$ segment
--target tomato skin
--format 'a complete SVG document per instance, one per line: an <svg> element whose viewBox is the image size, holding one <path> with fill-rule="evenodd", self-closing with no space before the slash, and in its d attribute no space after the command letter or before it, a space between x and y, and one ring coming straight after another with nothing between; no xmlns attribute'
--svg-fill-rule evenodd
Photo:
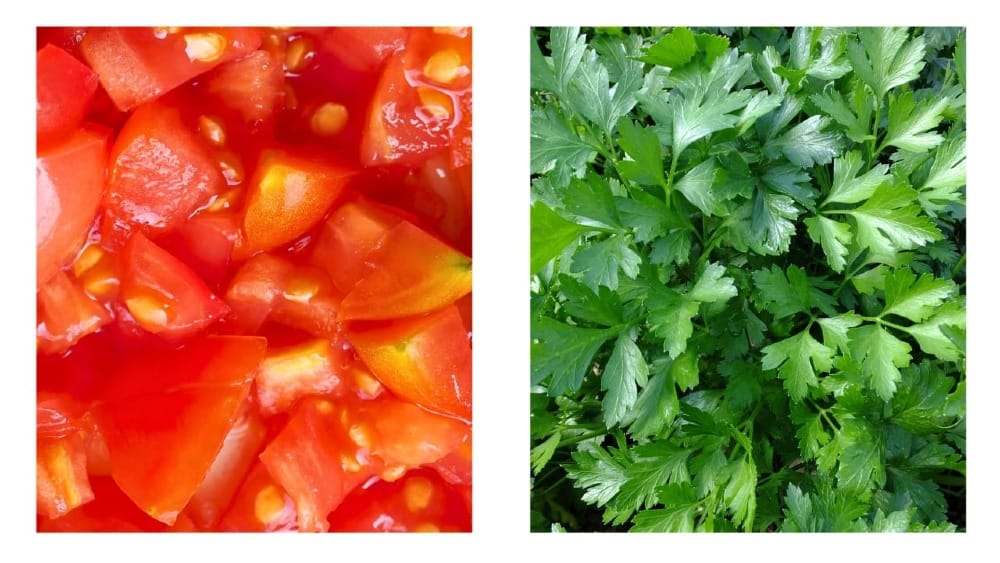
<svg viewBox="0 0 1000 563"><path fill-rule="evenodd" d="M131 231L140 229L151 235L171 230L186 220L198 208L223 189L225 181L215 162L195 134L185 126L178 109L162 104L150 104L137 108L126 122L111 148L109 185L103 200L104 214L102 232L108 244L119 247Z"/></svg>
<svg viewBox="0 0 1000 563"><path fill-rule="evenodd" d="M63 271L59 271L44 285L39 288L38 296L39 308L38 314L39 322L37 329L38 346L40 351L47 354L61 354L74 345L82 338L96 331L112 320L106 309L87 295L84 290Z"/></svg>
<svg viewBox="0 0 1000 563"><path fill-rule="evenodd" d="M250 188L243 219L243 236L233 255L237 259L245 258L262 251L271 250L293 241L319 222L338 198L356 172L349 167L339 163L273 150L262 154Z"/></svg>
<svg viewBox="0 0 1000 563"><path fill-rule="evenodd" d="M375 376L395 394L435 412L457 417L467 421L471 419L471 347L461 315L453 304L431 314L388 322L354 323L349 325L346 332L348 340Z"/></svg>
<svg viewBox="0 0 1000 563"><path fill-rule="evenodd" d="M43 145L68 135L83 122L87 108L97 89L98 83L97 75L88 67L64 50L56 46L49 44L38 51L36 57L37 78L36 83L36 118L38 142Z"/></svg>
<svg viewBox="0 0 1000 563"><path fill-rule="evenodd" d="M285 80L281 61L277 55L264 50L256 50L241 58L230 61L215 68L204 79L205 88L210 95L219 100L223 107L232 109L246 124L262 121L271 117L284 94L283 88Z"/></svg>
<svg viewBox="0 0 1000 563"><path fill-rule="evenodd" d="M376 473L373 465L377 461L367 454L367 449L354 441L341 421L342 408L325 399L308 397L299 402L287 424L258 457L281 488L296 502L299 531L326 531L328 527L327 515L336 508L349 492Z"/></svg>
<svg viewBox="0 0 1000 563"><path fill-rule="evenodd" d="M224 316L229 312L228 306L214 294L198 276L182 262L139 233L135 233L128 241L122 255L123 272L121 283L121 295L125 305L143 329L168 339L181 339L193 335Z"/></svg>
<svg viewBox="0 0 1000 563"><path fill-rule="evenodd" d="M373 320L399 318L433 311L451 303L470 292L472 288L472 274L471 259L409 222L402 221L387 232L376 249L367 256L368 271L353 287L340 305L339 320Z"/></svg>
<svg viewBox="0 0 1000 563"><path fill-rule="evenodd" d="M37 210L36 223L37 281L40 285L50 279L83 245L98 209L105 183L106 150L108 133L102 129L85 127L77 130L61 143L39 150L36 162L36 194Z"/></svg>
<svg viewBox="0 0 1000 563"><path fill-rule="evenodd" d="M260 31L248 28L232 28L225 30L214 28L188 28L174 32L163 29L134 27L130 28L92 28L80 43L83 56L100 77L100 81L120 110L127 111L157 98L194 77L222 63L249 53L260 45ZM220 48L218 53L204 52Z"/></svg>
<svg viewBox="0 0 1000 563"><path fill-rule="evenodd" d="M368 269L366 259L371 252L378 247L382 239L388 231L402 220L402 212L360 196L337 207L323 226L314 248L311 262L324 269L329 275L331 280L341 294L346 296Z"/></svg>
<svg viewBox="0 0 1000 563"><path fill-rule="evenodd" d="M378 71L392 53L405 47L409 33L408 28L396 27L344 27L327 30L321 34L321 45L334 53L347 66L355 70L369 73Z"/></svg>
<svg viewBox="0 0 1000 563"><path fill-rule="evenodd" d="M378 482L368 487L352 492L329 518L332 532L471 532L471 513L466 506L461 494L434 473L425 469L409 471L402 479L395 482Z"/></svg>
<svg viewBox="0 0 1000 563"><path fill-rule="evenodd" d="M135 353L121 360L119 367L110 374L101 400L96 403L92 411L108 446L112 477L121 488L146 514L171 526L199 488L234 425L249 394L254 370L264 356L266 339L254 337L208 337L192 342L177 351L148 351Z"/></svg>

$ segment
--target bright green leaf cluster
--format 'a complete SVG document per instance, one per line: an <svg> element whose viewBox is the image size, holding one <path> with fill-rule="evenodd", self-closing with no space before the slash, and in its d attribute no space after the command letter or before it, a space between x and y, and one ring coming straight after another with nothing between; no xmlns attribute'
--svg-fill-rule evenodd
<svg viewBox="0 0 1000 563"><path fill-rule="evenodd" d="M531 415L532 529L539 531L957 531L965 528L965 31L952 28L796 28L538 28L531 37Z"/></svg>

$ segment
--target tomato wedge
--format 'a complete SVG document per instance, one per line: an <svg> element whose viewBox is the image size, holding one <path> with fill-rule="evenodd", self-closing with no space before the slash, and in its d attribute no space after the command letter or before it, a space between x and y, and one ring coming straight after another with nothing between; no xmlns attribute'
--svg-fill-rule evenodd
<svg viewBox="0 0 1000 563"><path fill-rule="evenodd" d="M82 53L92 69L99 75L100 81L119 109L126 111L153 100L200 74L222 63L249 53L259 46L261 39L259 30L247 28L132 28L95 28L88 31L81 44Z"/></svg>
<svg viewBox="0 0 1000 563"><path fill-rule="evenodd" d="M433 411L467 420L471 419L471 347L461 314L453 304L428 315L389 322L353 323L347 328L347 338L362 359L376 377L395 394Z"/></svg>
<svg viewBox="0 0 1000 563"><path fill-rule="evenodd" d="M241 58L223 64L214 69L205 77L204 84L209 94L219 100L223 106L232 110L246 123L261 121L271 117L283 94L284 78L282 63L275 55L263 50L257 50Z"/></svg>
<svg viewBox="0 0 1000 563"><path fill-rule="evenodd" d="M63 49L53 45L46 45L37 52L36 59L37 76L36 89L37 100L36 107L37 138L40 145L68 135L83 122L87 108L98 86L98 77L91 69Z"/></svg>
<svg viewBox="0 0 1000 563"><path fill-rule="evenodd" d="M128 119L112 146L109 185L103 200L105 211L102 232L111 244L120 244L129 233L139 227L148 234L170 231L187 219L194 211L225 186L225 181L215 162L195 134L184 126L178 109L158 103L141 106Z"/></svg>
<svg viewBox="0 0 1000 563"><path fill-rule="evenodd" d="M77 129L69 138L53 146L39 150L36 162L36 185L37 219L36 223L37 251L37 283L44 283L72 258L84 243L98 209L105 184L106 147L109 133L95 128Z"/></svg>
<svg viewBox="0 0 1000 563"><path fill-rule="evenodd" d="M248 195L243 224L243 235L234 255L239 259L292 242L320 221L339 196L356 172L349 167L327 160L319 160L292 154L284 151L266 151L261 157Z"/></svg>
<svg viewBox="0 0 1000 563"><path fill-rule="evenodd" d="M363 278L357 282L341 303L339 320L366 319L392 319L428 312L442 307L468 294L472 288L472 274L471 259L409 222L402 221L387 232L379 245L366 259L369 270Z"/></svg>
<svg viewBox="0 0 1000 563"><path fill-rule="evenodd" d="M175 351L149 351L129 356L110 374L103 398L93 409L98 426L107 441L113 479L137 506L152 517L169 525L173 524L200 486L237 420L240 410L248 396L255 368L264 357L267 340L257 337L205 337Z"/></svg>
<svg viewBox="0 0 1000 563"><path fill-rule="evenodd" d="M105 308L88 296L83 289L64 272L60 270L44 285L39 288L38 299L38 321L37 334L39 350L46 353L62 353L75 344L83 337L96 331L102 326L110 322L111 318Z"/></svg>
<svg viewBox="0 0 1000 563"><path fill-rule="evenodd" d="M121 283L121 296L128 310L143 329L166 338L179 339L195 334L227 314L229 307L211 292L204 282L182 262L152 242L140 233L136 233L129 240L122 254L123 272Z"/></svg>

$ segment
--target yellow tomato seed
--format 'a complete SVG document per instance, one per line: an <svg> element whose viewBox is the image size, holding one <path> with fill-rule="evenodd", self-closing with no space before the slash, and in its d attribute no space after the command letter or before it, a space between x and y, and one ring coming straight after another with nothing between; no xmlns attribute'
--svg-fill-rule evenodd
<svg viewBox="0 0 1000 563"><path fill-rule="evenodd" d="M207 141L212 145L220 147L225 145L226 139L225 131L221 123L216 119L209 116L203 115L199 117L198 126L198 130Z"/></svg>
<svg viewBox="0 0 1000 563"><path fill-rule="evenodd" d="M406 502L407 508L410 512L416 512L424 510L429 505L434 492L432 483L422 477L412 477L406 481L404 488L404 497Z"/></svg>
<svg viewBox="0 0 1000 563"><path fill-rule="evenodd" d="M269 523L275 520L282 512L285 504L283 496L276 486L269 484L260 490L255 497L254 512L257 519L262 523Z"/></svg>
<svg viewBox="0 0 1000 563"><path fill-rule="evenodd" d="M225 51L226 41L224 37L217 33L206 32L208 33L191 33L184 36L186 45L185 50L188 57L191 61L212 62L220 58Z"/></svg>
<svg viewBox="0 0 1000 563"><path fill-rule="evenodd" d="M347 109L344 105L333 102L329 102L323 104L316 109L313 114L310 122L312 130L317 135L326 137L335 135L339 133L346 127L349 115Z"/></svg>
<svg viewBox="0 0 1000 563"><path fill-rule="evenodd" d="M451 49L444 49L433 54L424 65L423 72L425 76L439 83L446 84L454 80L459 73L461 64L461 59L458 53Z"/></svg>

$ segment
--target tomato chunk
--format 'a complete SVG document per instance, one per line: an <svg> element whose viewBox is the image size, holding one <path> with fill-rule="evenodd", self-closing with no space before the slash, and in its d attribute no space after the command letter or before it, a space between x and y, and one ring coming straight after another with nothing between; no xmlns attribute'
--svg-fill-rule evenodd
<svg viewBox="0 0 1000 563"><path fill-rule="evenodd" d="M38 431L37 435L36 494L38 514L50 518L59 518L95 498L88 479L85 439L85 433L78 420L79 408L68 396L41 392L38 397L37 414Z"/></svg>
<svg viewBox="0 0 1000 563"><path fill-rule="evenodd" d="M97 89L98 81L97 75L88 67L63 49L53 45L46 45L37 52L36 59L37 78L36 85L36 118L38 140L40 144L64 137L83 122L87 108Z"/></svg>
<svg viewBox="0 0 1000 563"><path fill-rule="evenodd" d="M36 162L36 191L37 213L36 222L37 280L40 285L50 279L55 272L67 263L83 244L96 215L105 183L106 148L108 133L98 129L84 128L75 131L69 138L54 146L40 150Z"/></svg>
<svg viewBox="0 0 1000 563"><path fill-rule="evenodd" d="M462 495L433 472L426 470L413 470L396 482L378 482L368 487L352 492L330 517L331 531L351 532L471 532L471 513L465 505Z"/></svg>
<svg viewBox="0 0 1000 563"><path fill-rule="evenodd" d="M179 339L195 334L227 314L229 310L228 306L211 292L204 282L182 262L152 242L140 233L136 233L129 240L123 252L123 275L121 285L121 294L126 307L141 327L149 332L171 339Z"/></svg>
<svg viewBox="0 0 1000 563"><path fill-rule="evenodd" d="M75 344L82 338L96 331L102 326L110 322L111 318L105 308L88 296L81 287L64 272L60 271L39 289L38 298L39 305L37 334L39 349L46 353L62 353Z"/></svg>
<svg viewBox="0 0 1000 563"><path fill-rule="evenodd" d="M149 234L167 231L176 227L225 186L225 181L216 164L194 133L185 126L177 109L161 104L151 104L140 107L130 116L112 147L109 185L103 201L105 213L102 231L114 243L119 243L132 231L139 227Z"/></svg>
<svg viewBox="0 0 1000 563"><path fill-rule="evenodd" d="M260 251L273 249L293 241L319 222L334 203L356 172L349 167L327 160L320 160L295 155L282 151L268 151L262 155L250 188L243 223L244 237L236 251L237 257L248 257Z"/></svg>
<svg viewBox="0 0 1000 563"><path fill-rule="evenodd" d="M461 315L453 304L429 315L390 322L354 323L347 328L347 338L376 377L395 394L433 411L469 420L471 416L471 347Z"/></svg>
<svg viewBox="0 0 1000 563"><path fill-rule="evenodd" d="M123 359L119 368L110 374L104 397L93 409L98 425L107 442L113 479L146 514L168 525L173 523L198 489L223 446L249 394L255 368L264 357L266 340L256 337L206 337L175 351L137 353Z"/></svg>
<svg viewBox="0 0 1000 563"><path fill-rule="evenodd" d="M347 66L353 69L364 72L376 72L392 53L401 49L405 46L408 35L408 29L399 27L346 27L330 29L321 35L323 44L332 52Z"/></svg>
<svg viewBox="0 0 1000 563"><path fill-rule="evenodd" d="M327 339L320 339L277 350L270 350L267 357L261 364L255 376L257 400L261 410L266 416L289 410L300 398L312 394L331 394L340 387L351 357L339 346L335 349Z"/></svg>
<svg viewBox="0 0 1000 563"><path fill-rule="evenodd" d="M207 75L204 82L208 92L220 101L224 107L231 109L244 121L248 123L264 120L272 116L276 106L283 95L284 75L281 61L275 55L263 50L257 50L242 58L225 63L214 69Z"/></svg>
<svg viewBox="0 0 1000 563"><path fill-rule="evenodd" d="M248 476L242 484L232 504L219 524L219 528L223 531L257 532L294 531L298 530L297 510L293 500L270 475L263 463L257 462L250 471Z"/></svg>
<svg viewBox="0 0 1000 563"><path fill-rule="evenodd" d="M119 109L126 111L153 100L200 74L226 61L242 56L256 49L261 40L259 31L252 29L230 28L94 28L87 33L81 44L81 50L87 61L100 77L100 81Z"/></svg>
<svg viewBox="0 0 1000 563"><path fill-rule="evenodd" d="M363 319L391 319L428 312L444 306L466 295L472 288L472 274L471 259L410 223L403 220L385 235L380 244L366 259L370 269L361 280L357 282L341 303L339 316L340 320Z"/></svg>

